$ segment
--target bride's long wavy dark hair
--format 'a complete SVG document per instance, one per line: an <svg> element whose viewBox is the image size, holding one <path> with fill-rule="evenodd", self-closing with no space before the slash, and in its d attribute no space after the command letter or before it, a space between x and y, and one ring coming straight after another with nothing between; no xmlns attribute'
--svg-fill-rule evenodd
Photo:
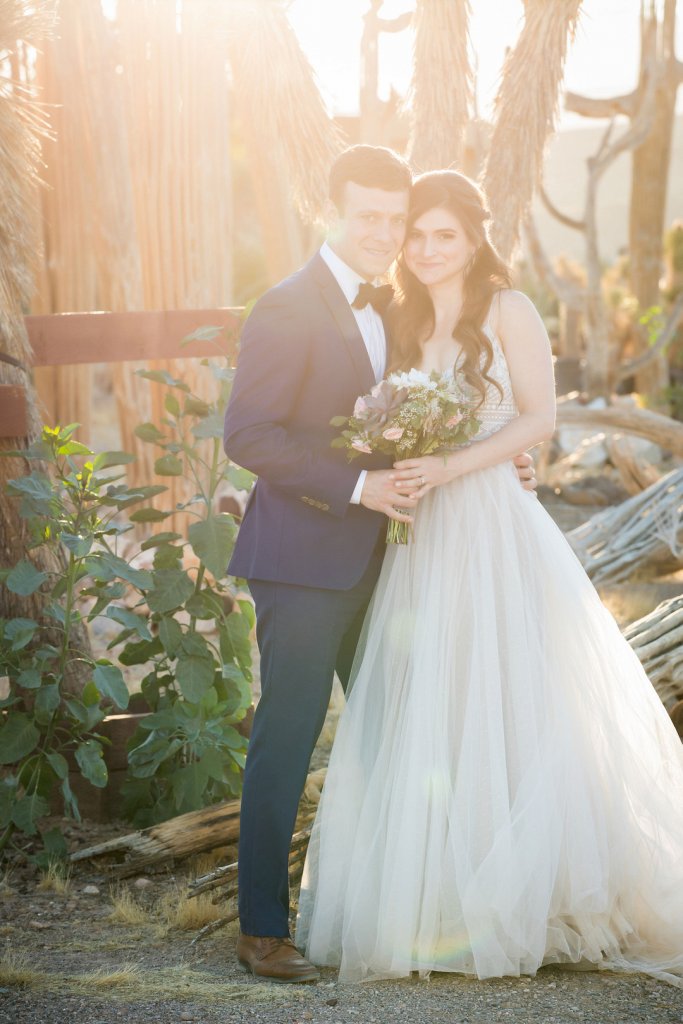
<svg viewBox="0 0 683 1024"><path fill-rule="evenodd" d="M417 178L413 184L407 222L407 235L420 217L433 208L445 208L458 219L476 251L465 273L463 307L452 334L462 349L463 357L457 366L465 378L479 393L483 402L487 382L500 386L488 376L493 357L492 345L483 328L494 295L501 289L512 287L511 271L495 250L487 235L486 222L490 216L483 193L473 181L458 172L446 170L425 173ZM391 370L406 370L419 364L421 360L421 346L434 329L434 309L428 290L407 267L403 253L398 258L395 275L396 295L390 314L392 341Z"/></svg>

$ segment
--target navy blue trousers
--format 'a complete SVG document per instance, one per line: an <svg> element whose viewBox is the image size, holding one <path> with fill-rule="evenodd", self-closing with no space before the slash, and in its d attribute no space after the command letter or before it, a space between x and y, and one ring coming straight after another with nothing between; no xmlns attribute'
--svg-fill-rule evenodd
<svg viewBox="0 0 683 1024"><path fill-rule="evenodd" d="M239 914L241 931L248 935L285 937L289 935L289 898L288 857L299 802L306 780L310 759L326 716L335 671L346 688L362 623L381 568L382 552L376 549L360 582L348 591L335 591L262 581L248 581L256 609L262 694L255 713L245 768L241 808L239 855Z"/></svg>

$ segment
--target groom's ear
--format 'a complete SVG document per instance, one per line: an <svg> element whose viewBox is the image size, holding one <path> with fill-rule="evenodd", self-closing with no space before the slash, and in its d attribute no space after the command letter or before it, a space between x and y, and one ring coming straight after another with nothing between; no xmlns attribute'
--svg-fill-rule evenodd
<svg viewBox="0 0 683 1024"><path fill-rule="evenodd" d="M328 198L325 203L323 209L323 217L328 230L332 231L338 226L341 216L339 209L332 199Z"/></svg>

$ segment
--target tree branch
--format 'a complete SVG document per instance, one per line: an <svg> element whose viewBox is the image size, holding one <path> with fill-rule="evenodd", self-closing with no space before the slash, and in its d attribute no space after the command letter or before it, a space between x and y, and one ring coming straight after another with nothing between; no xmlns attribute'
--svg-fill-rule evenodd
<svg viewBox="0 0 683 1024"><path fill-rule="evenodd" d="M385 19L379 18L377 21L377 26L380 32L387 33L393 33L402 31L410 25L414 13L410 11L391 19Z"/></svg>
<svg viewBox="0 0 683 1024"><path fill-rule="evenodd" d="M638 106L638 91L635 90L628 94L607 98L591 98L572 92L565 93L564 104L566 110L577 113L584 117L599 118L611 118L617 115L621 114L630 118L634 116Z"/></svg>
<svg viewBox="0 0 683 1024"><path fill-rule="evenodd" d="M525 220L524 231L532 261L538 275L568 308L578 311L584 309L580 290L575 285L559 275L552 266L541 244L533 218L530 213Z"/></svg>
<svg viewBox="0 0 683 1024"><path fill-rule="evenodd" d="M683 293L681 293L671 311L666 324L653 344L641 355L621 365L617 374L617 381L621 381L639 371L652 362L667 348L674 336L683 315Z"/></svg>
<svg viewBox="0 0 683 1024"><path fill-rule="evenodd" d="M585 221L573 218L561 212L554 204L548 195L543 184L540 184L538 190L540 198L548 212L561 223L569 227L579 231L585 231L586 226Z"/></svg>

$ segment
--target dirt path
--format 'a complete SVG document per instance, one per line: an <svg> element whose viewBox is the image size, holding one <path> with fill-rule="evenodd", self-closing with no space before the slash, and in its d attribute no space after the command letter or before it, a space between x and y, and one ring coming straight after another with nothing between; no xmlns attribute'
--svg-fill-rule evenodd
<svg viewBox="0 0 683 1024"><path fill-rule="evenodd" d="M569 972L546 967L536 977L479 982L448 975L351 987L337 985L335 971L325 969L321 983L313 986L277 986L258 983L241 972L234 958L235 926L231 926L190 947L197 923L208 916L204 905L193 922L184 896L187 877L207 868L206 857L202 864L188 864L182 873L151 876L144 883L133 879L112 890L106 878L86 866L73 873L65 892L39 890L40 878L25 868L18 868L6 878L0 890L0 939L4 947L0 973L0 1023L5 1024L146 1024L262 1022L266 1024L395 1024L568 1024L573 1021L588 1024L683 1024L683 991L644 976ZM100 891L88 894L88 886Z"/></svg>

